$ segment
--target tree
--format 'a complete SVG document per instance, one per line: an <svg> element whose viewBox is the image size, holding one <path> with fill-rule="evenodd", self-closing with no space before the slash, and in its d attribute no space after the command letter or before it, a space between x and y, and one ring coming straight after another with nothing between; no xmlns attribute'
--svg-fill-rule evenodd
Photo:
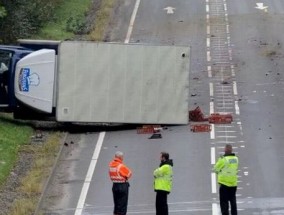
<svg viewBox="0 0 284 215"><path fill-rule="evenodd" d="M6 16L7 15L6 11L4 7L0 5L0 18L2 18Z"/></svg>

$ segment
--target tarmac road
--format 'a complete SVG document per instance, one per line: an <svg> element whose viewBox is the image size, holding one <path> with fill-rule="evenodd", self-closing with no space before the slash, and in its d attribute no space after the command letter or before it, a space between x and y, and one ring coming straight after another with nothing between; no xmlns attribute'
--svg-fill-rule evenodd
<svg viewBox="0 0 284 215"><path fill-rule="evenodd" d="M231 125L214 125L211 133L191 133L188 126L174 126L162 131L162 139L148 139L150 135L137 135L135 129L129 129L114 131L73 134L68 135L66 142L75 141L63 150L56 171L43 201L42 207L46 214L64 214L69 215L90 214L95 215L112 214L113 205L111 191L111 183L108 178L107 166L116 150L125 152L125 163L133 169L133 177L130 181L129 210L128 214L155 215L152 171L159 165L159 152L168 151L174 161L174 183L173 190L169 197L170 214L219 215L218 188L215 175L211 173L212 166L223 150L225 143L231 143L240 158L239 185L237 194L239 215L251 215L284 214L284 183L283 110L283 64L284 2L280 0L267 1L259 5L257 1L237 0L208 0L204 1L184 0L168 1L126 0L120 1L120 5L116 10L108 35L108 40L135 43L190 45L192 49L190 79L190 87L189 110L199 105L205 114L216 112L231 112L234 119ZM135 16L134 22L130 23L133 9ZM128 27L133 25L133 29Z"/></svg>

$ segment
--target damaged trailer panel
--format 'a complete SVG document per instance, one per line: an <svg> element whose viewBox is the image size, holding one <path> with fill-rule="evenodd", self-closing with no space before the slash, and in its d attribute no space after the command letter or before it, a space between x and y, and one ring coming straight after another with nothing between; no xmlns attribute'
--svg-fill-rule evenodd
<svg viewBox="0 0 284 215"><path fill-rule="evenodd" d="M188 124L188 112L190 57L190 48L187 46L164 46L137 44L125 44L82 42L66 41L61 43L59 47L58 64L57 94L56 103L56 120L62 122L95 122L118 123L161 124Z"/></svg>

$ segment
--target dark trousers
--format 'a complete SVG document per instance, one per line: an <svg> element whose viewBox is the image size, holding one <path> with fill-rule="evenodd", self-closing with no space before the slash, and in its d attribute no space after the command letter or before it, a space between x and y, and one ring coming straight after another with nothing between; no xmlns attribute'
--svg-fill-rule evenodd
<svg viewBox="0 0 284 215"><path fill-rule="evenodd" d="M220 204L222 215L229 215L229 203L230 201L231 211L231 215L237 215L237 210L236 197L236 193L237 187L229 187L224 185L220 185L219 194L220 200Z"/></svg>
<svg viewBox="0 0 284 215"><path fill-rule="evenodd" d="M128 197L129 187L129 183L127 182L125 183L113 183L112 192L113 192L114 206L114 214L119 215L126 215L127 211Z"/></svg>
<svg viewBox="0 0 284 215"><path fill-rule="evenodd" d="M164 191L158 191L160 190L156 191L156 215L168 215L168 207L167 200L168 192Z"/></svg>

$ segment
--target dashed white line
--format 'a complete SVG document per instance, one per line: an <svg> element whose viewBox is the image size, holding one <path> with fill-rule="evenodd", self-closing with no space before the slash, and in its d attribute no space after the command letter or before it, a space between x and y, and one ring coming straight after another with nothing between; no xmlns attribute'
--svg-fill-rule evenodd
<svg viewBox="0 0 284 215"><path fill-rule="evenodd" d="M238 101L235 101L235 111L236 115L240 115L240 111L238 103Z"/></svg>
<svg viewBox="0 0 284 215"><path fill-rule="evenodd" d="M214 195L217 191L217 185L216 180L217 182L216 177L216 173L211 173L211 184L212 192Z"/></svg>
<svg viewBox="0 0 284 215"><path fill-rule="evenodd" d="M214 102L210 102L210 114L214 113Z"/></svg>
<svg viewBox="0 0 284 215"><path fill-rule="evenodd" d="M213 83L209 83L210 95L212 98L214 96L214 92Z"/></svg>
<svg viewBox="0 0 284 215"><path fill-rule="evenodd" d="M215 139L215 126L213 123L211 126L210 139Z"/></svg>
<svg viewBox="0 0 284 215"><path fill-rule="evenodd" d="M238 95L237 88L237 86L236 81L233 81L233 91L234 95Z"/></svg>
<svg viewBox="0 0 284 215"><path fill-rule="evenodd" d="M212 214L214 215L218 215L219 213L218 207L217 203L212 203Z"/></svg>
<svg viewBox="0 0 284 215"><path fill-rule="evenodd" d="M207 51L207 61L210 62L211 60L211 58L210 51Z"/></svg>
<svg viewBox="0 0 284 215"><path fill-rule="evenodd" d="M216 156L215 153L216 155L215 148L216 147L211 147L211 163L213 166L216 162L216 158L214 157Z"/></svg>
<svg viewBox="0 0 284 215"><path fill-rule="evenodd" d="M207 38L207 48L210 48L210 38Z"/></svg>

